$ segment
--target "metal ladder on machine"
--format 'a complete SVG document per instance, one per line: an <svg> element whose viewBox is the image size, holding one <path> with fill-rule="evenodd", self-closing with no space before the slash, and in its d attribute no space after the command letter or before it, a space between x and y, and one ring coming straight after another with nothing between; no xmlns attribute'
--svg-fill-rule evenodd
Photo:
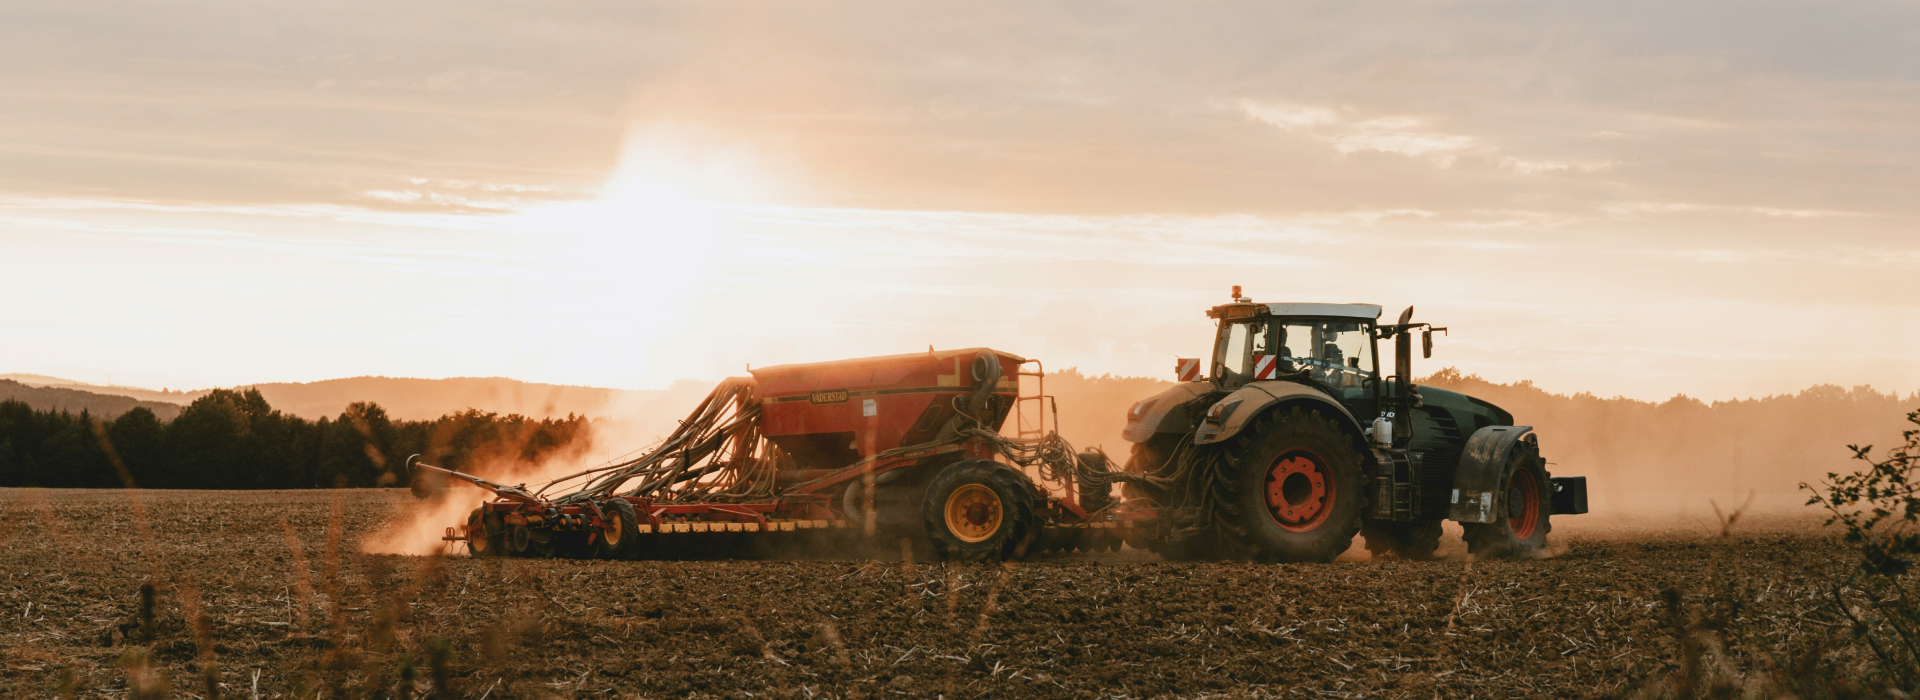
<svg viewBox="0 0 1920 700"><path fill-rule="evenodd" d="M1046 435L1049 422L1047 418L1050 409L1053 418L1052 423L1054 430L1058 430L1058 416L1057 403L1052 396L1046 395L1044 388L1044 367L1040 360L1028 359L1021 364L1016 373L1016 422L1017 438L1024 439L1036 438ZM1036 381L1036 391L1034 395L1028 396L1022 391L1023 377L1034 377ZM1033 428L1028 428L1027 406L1030 402L1034 404L1034 415ZM1034 370L1029 372L1026 367L1033 364Z"/></svg>
<svg viewBox="0 0 1920 700"><path fill-rule="evenodd" d="M1016 374L1016 406L1015 415L1017 438L1023 440L1036 439L1058 430L1058 411L1056 398L1046 394L1044 387L1044 367L1040 360L1035 359L1023 361ZM1078 491L1073 473L1069 470L1061 492L1052 495L1079 512ZM1036 382L1034 395L1026 395L1019 386L1025 377L1033 377ZM1033 420L1029 428L1027 405L1033 404ZM1026 369L1030 363L1033 367L1032 372ZM1036 483L1044 483L1043 480L1036 479Z"/></svg>

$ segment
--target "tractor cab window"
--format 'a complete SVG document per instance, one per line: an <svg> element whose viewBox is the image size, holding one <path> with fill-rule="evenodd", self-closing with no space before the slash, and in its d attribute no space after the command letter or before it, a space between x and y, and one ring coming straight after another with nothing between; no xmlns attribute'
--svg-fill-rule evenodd
<svg viewBox="0 0 1920 700"><path fill-rule="evenodd" d="M1363 325L1355 322L1290 320L1282 326L1291 342L1281 349L1281 360L1289 371L1305 372L1314 379L1336 389L1359 387L1374 372L1373 343L1369 332Z"/></svg>
<svg viewBox="0 0 1920 700"><path fill-rule="evenodd" d="M1278 336L1284 332L1269 319L1257 318L1250 320L1230 323L1223 329L1219 350L1216 357L1215 376L1228 385L1238 385L1271 373L1271 368L1261 364L1263 356L1273 356L1279 344ZM1268 366L1272 363L1270 359L1264 361Z"/></svg>
<svg viewBox="0 0 1920 700"><path fill-rule="evenodd" d="M1214 374L1226 385L1236 385L1251 381L1293 378L1305 375L1336 389L1359 388L1374 372L1373 343L1366 326L1356 322L1264 317L1226 324L1222 329Z"/></svg>

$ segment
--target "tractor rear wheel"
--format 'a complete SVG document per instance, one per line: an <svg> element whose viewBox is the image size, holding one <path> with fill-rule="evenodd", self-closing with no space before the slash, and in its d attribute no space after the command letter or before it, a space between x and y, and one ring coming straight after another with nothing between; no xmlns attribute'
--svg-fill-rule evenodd
<svg viewBox="0 0 1920 700"><path fill-rule="evenodd" d="M479 533L469 531L467 545L471 557L494 557L503 555L505 551L504 537L505 527L499 515L486 512L484 507L473 510L467 522L469 527L483 527Z"/></svg>
<svg viewBox="0 0 1920 700"><path fill-rule="evenodd" d="M963 561L994 561L1019 559L1032 546L1038 534L1034 513L1034 488L1023 474L1003 465L984 459L970 459L955 463L940 471L927 488L922 509L922 520L935 552L944 559Z"/></svg>
<svg viewBox="0 0 1920 700"><path fill-rule="evenodd" d="M1464 535L1470 554L1479 559L1507 557L1521 558L1537 556L1545 548L1546 536L1551 529L1550 520L1551 503L1550 484L1536 442L1522 441L1516 445L1498 491L1505 517L1488 524L1463 523Z"/></svg>
<svg viewBox="0 0 1920 700"><path fill-rule="evenodd" d="M617 498L601 503L605 526L596 533L594 548L599 558L612 559L634 559L638 557L641 539L638 530L638 515L631 502Z"/></svg>
<svg viewBox="0 0 1920 700"><path fill-rule="evenodd" d="M1370 521L1362 525L1361 532L1368 550L1377 559L1388 556L1413 561L1426 561L1434 559L1442 533L1442 520L1433 519L1408 522L1386 522Z"/></svg>
<svg viewBox="0 0 1920 700"><path fill-rule="evenodd" d="M1359 453L1352 438L1331 420L1309 410L1295 407L1259 415L1227 448L1224 482L1221 535L1243 553L1262 561L1329 562L1348 549L1361 523L1366 497Z"/></svg>

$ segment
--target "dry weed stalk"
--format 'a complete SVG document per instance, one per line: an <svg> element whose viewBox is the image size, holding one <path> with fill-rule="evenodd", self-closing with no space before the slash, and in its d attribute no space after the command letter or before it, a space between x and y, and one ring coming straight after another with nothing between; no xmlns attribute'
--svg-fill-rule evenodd
<svg viewBox="0 0 1920 700"><path fill-rule="evenodd" d="M95 422L93 426L94 436L122 483L134 515L134 524L149 566L150 576L158 581L162 573L162 565L158 552L157 543L151 531L141 491L131 473L113 446L103 423Z"/></svg>
<svg viewBox="0 0 1920 700"><path fill-rule="evenodd" d="M189 622L197 649L205 697L209 700L216 700L220 697L219 683L218 657L213 640L212 619L202 605L194 577L187 575L179 579L176 584L184 611Z"/></svg>
<svg viewBox="0 0 1920 700"><path fill-rule="evenodd" d="M305 630L309 624L309 608L312 604L314 593L304 548L294 528L287 519L283 518L280 523L283 534L291 554L295 577L294 584L295 601L293 605L297 624Z"/></svg>
<svg viewBox="0 0 1920 700"><path fill-rule="evenodd" d="M1750 489L1749 495L1740 507L1729 514L1724 514L1717 502L1711 499L1709 501L1720 524L1719 538L1725 539L1731 536L1732 529L1752 504L1756 491Z"/></svg>

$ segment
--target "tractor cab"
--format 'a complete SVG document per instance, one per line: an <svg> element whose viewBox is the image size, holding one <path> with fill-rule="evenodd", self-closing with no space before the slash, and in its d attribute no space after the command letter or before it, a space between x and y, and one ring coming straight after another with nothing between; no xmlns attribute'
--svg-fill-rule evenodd
<svg viewBox="0 0 1920 700"><path fill-rule="evenodd" d="M1220 320L1213 354L1210 379L1219 390L1230 391L1257 381L1292 381L1319 389L1358 415L1370 415L1377 406L1380 370L1376 348L1377 322L1383 308L1372 304L1266 303L1237 302L1212 308L1208 316Z"/></svg>

